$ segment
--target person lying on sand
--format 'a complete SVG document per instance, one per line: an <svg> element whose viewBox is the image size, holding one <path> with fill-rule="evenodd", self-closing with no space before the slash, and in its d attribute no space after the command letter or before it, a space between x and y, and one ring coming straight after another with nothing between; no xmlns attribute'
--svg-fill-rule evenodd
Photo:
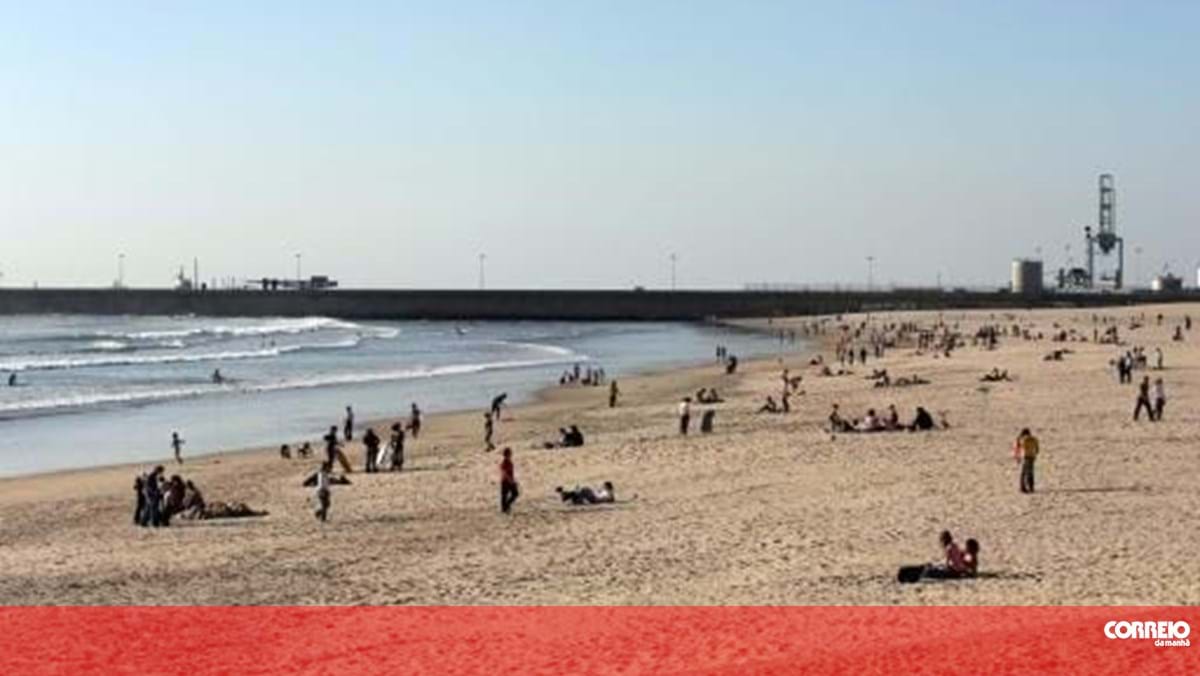
<svg viewBox="0 0 1200 676"><path fill-rule="evenodd" d="M944 552L945 562L901 567L896 578L902 583L913 583L923 579L954 579L975 577L978 571L979 543L973 538L967 540L965 551L957 546L950 531L942 531L939 539Z"/></svg>
<svg viewBox="0 0 1200 676"><path fill-rule="evenodd" d="M1002 371L994 366L991 372L985 374L980 380L982 382L1007 382L1011 380L1006 369Z"/></svg>
<svg viewBox="0 0 1200 676"><path fill-rule="evenodd" d="M594 489L587 486L581 487L577 486L572 490L565 490L560 486L555 488L563 502L573 505L584 505L610 503L615 503L615 491L612 482L606 480L600 488Z"/></svg>

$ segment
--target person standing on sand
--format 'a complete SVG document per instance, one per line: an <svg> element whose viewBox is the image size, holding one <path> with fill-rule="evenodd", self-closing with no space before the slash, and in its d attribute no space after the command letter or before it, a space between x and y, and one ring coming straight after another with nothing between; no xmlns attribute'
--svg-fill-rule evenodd
<svg viewBox="0 0 1200 676"><path fill-rule="evenodd" d="M1040 445L1037 439L1027 427L1020 432L1014 445L1014 456L1021 463L1020 484L1021 493L1033 493L1035 488L1034 463L1040 451Z"/></svg>
<svg viewBox="0 0 1200 676"><path fill-rule="evenodd" d="M608 404L610 408L616 408L619 394L618 382L614 380L610 383Z"/></svg>
<svg viewBox="0 0 1200 676"><path fill-rule="evenodd" d="M381 441L372 428L368 428L363 438L363 442L365 449L365 466L364 471L368 473L373 473L378 471L378 453Z"/></svg>
<svg viewBox="0 0 1200 676"><path fill-rule="evenodd" d="M348 405L346 408L346 415L344 425L344 439L348 442L352 440L353 436L354 414L352 408Z"/></svg>
<svg viewBox="0 0 1200 676"><path fill-rule="evenodd" d="M184 464L180 453L185 442L180 437L177 431L173 431L172 436L171 445L174 451L175 458L178 464Z"/></svg>
<svg viewBox="0 0 1200 676"><path fill-rule="evenodd" d="M405 433L403 427L400 423L394 423L391 428L392 433L391 435L390 444L392 451L392 462L391 469L395 471L399 471L403 469L404 459L404 449Z"/></svg>
<svg viewBox="0 0 1200 676"><path fill-rule="evenodd" d="M691 397L685 397L678 406L679 422L679 430L681 435L687 435L689 430L690 422L690 407Z"/></svg>
<svg viewBox="0 0 1200 676"><path fill-rule="evenodd" d="M511 448L505 447L503 451L503 458L500 464L500 491L501 513L509 514L513 504L519 496L519 488L516 480Z"/></svg>
<svg viewBox="0 0 1200 676"><path fill-rule="evenodd" d="M318 508L315 513L316 517L323 522L327 521L328 516L331 504L330 478L330 474L332 470L332 464L329 460L321 464L316 476L316 496L318 504Z"/></svg>
<svg viewBox="0 0 1200 676"><path fill-rule="evenodd" d="M1138 395L1133 416L1134 421L1138 421L1140 412L1144 406L1149 419L1154 421L1154 414L1152 404L1150 397L1150 382L1148 376L1144 376L1139 386Z"/></svg>
<svg viewBox="0 0 1200 676"><path fill-rule="evenodd" d="M408 427L412 434L414 440L418 438L421 425L421 412L417 405L414 401L411 406L411 414Z"/></svg>
<svg viewBox="0 0 1200 676"><path fill-rule="evenodd" d="M496 448L493 442L494 426L494 416L492 412L486 412L484 415L484 433L485 449L488 453Z"/></svg>
<svg viewBox="0 0 1200 676"><path fill-rule="evenodd" d="M1161 421L1166 401L1164 385L1162 378L1156 378L1153 387L1153 401L1154 405L1153 414L1151 419L1155 421Z"/></svg>

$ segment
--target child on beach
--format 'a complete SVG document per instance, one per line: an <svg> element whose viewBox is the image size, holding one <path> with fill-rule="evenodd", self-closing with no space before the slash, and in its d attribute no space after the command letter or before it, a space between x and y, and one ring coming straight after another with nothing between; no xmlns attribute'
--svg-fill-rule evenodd
<svg viewBox="0 0 1200 676"><path fill-rule="evenodd" d="M316 517L323 522L327 521L331 504L330 479L330 473L332 470L332 461L326 461L321 466L316 475L316 498L319 506L315 513Z"/></svg>
<svg viewBox="0 0 1200 676"><path fill-rule="evenodd" d="M610 382L609 395L609 408L615 408L617 404L619 393L618 382L614 380Z"/></svg>
<svg viewBox="0 0 1200 676"><path fill-rule="evenodd" d="M494 426L494 412L486 412L484 415L484 433L485 449L488 453L496 448L493 442Z"/></svg>

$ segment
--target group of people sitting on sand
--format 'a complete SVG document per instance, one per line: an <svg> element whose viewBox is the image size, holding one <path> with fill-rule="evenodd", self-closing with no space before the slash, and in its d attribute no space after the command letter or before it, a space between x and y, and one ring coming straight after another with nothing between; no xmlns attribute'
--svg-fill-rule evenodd
<svg viewBox="0 0 1200 676"><path fill-rule="evenodd" d="M932 416L924 407L917 407L912 421L906 424L901 422L898 412L894 405L889 405L886 415L877 415L875 409L869 409L864 417L860 419L848 420L841 415L839 405L835 403L828 418L831 433L865 433L899 431L926 431L935 429L937 425ZM942 427L949 427L943 420Z"/></svg>
<svg viewBox="0 0 1200 676"><path fill-rule="evenodd" d="M938 537L943 550L944 561L936 563L900 567L896 579L901 583L916 583L923 579L933 579L937 580L967 578L974 578L978 573L980 546L977 540L971 538L966 540L964 548L960 548L949 531L944 529Z"/></svg>
<svg viewBox="0 0 1200 676"><path fill-rule="evenodd" d="M718 392L715 388L709 388L701 387L696 393L694 398L697 403L708 404L722 403L724 400L720 396Z"/></svg>
<svg viewBox="0 0 1200 676"><path fill-rule="evenodd" d="M569 448L573 448L582 447L585 442L584 436L577 425L571 425L567 428L559 428L559 440L555 441L548 441L543 443L544 449Z"/></svg>
<svg viewBox="0 0 1200 676"><path fill-rule="evenodd" d="M874 388L899 387L907 387L919 385L929 384L929 381L916 374L909 376L901 376L893 380L886 369L875 369L867 379L874 380Z"/></svg>
<svg viewBox="0 0 1200 676"><path fill-rule="evenodd" d="M197 520L259 516L267 515L265 511L257 511L242 503L226 503L222 502L206 503L200 491L191 480L184 480L180 475L172 475L168 480L163 466L159 465L148 473L137 476L134 482L134 489L136 500L132 523L142 527L168 527L173 517Z"/></svg>

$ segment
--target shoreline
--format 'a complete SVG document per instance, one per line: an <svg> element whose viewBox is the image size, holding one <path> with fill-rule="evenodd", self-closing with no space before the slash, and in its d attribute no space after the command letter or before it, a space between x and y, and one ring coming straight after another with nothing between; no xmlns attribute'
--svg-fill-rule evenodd
<svg viewBox="0 0 1200 676"><path fill-rule="evenodd" d="M123 471L133 472L158 465L168 469L181 467L168 451L158 460L126 461L81 467L41 471L25 474L0 476L0 495L13 483L22 481L86 475L92 473ZM565 403L557 400L574 391L593 392L607 397L609 379L602 386L564 386L551 383L531 391L526 397L504 407L507 416L524 409ZM192 455L184 453L185 463L181 466L186 469L189 463L220 461L221 458L233 458L270 454L277 458L280 444L294 445L295 441L282 441L272 446L246 446L208 451ZM635 381L658 378L687 377L688 373L705 368L706 364L698 361L671 366L652 366L633 370L616 379L622 381ZM482 406L475 409L451 409L428 413L422 412L423 428L427 428L438 422L457 421L462 418L480 414L487 408ZM390 417L356 421L356 446L362 431L374 427L386 443L386 434L381 434L394 422L407 420L409 413L403 412ZM752 357L740 362L739 369L777 360L777 355ZM737 329L754 333L765 333L754 327L719 324L720 328ZM319 437L298 440L313 442L314 459L322 452ZM800 348L783 354L796 356L808 354L812 348Z"/></svg>

